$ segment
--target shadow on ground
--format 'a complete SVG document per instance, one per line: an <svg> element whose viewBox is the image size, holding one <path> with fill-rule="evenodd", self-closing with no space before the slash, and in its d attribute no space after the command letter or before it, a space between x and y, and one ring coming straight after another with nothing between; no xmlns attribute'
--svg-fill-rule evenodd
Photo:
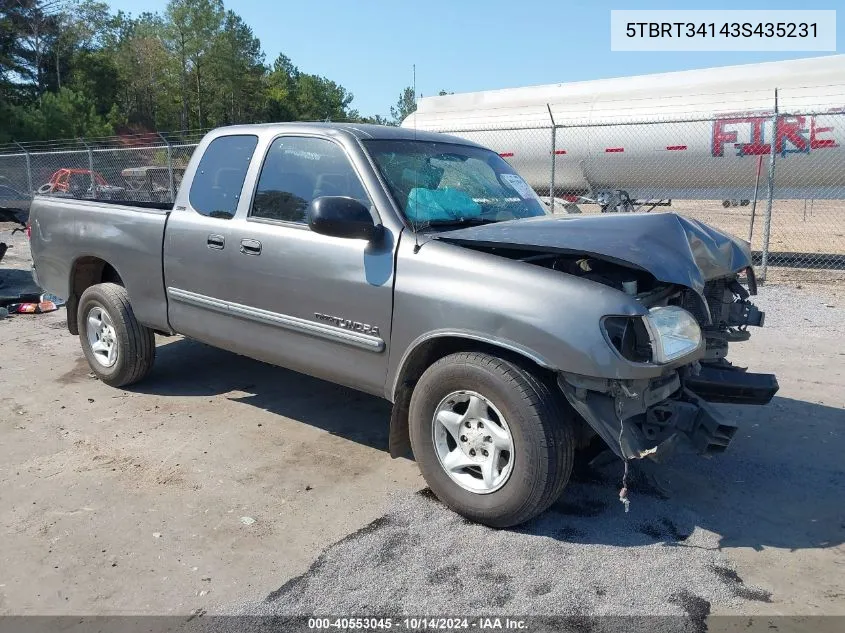
<svg viewBox="0 0 845 633"><path fill-rule="evenodd" d="M157 347L156 363L152 373L146 380L130 389L137 392L167 396L207 396L229 394L231 400L250 405L324 430L335 435L384 451L388 451L388 427L391 405L384 400L348 388L254 360L186 339L179 339Z"/></svg>
<svg viewBox="0 0 845 633"><path fill-rule="evenodd" d="M12 303L31 301L38 301L40 296L43 291L34 281L32 274L30 270L26 270L7 268L0 268L0 306L6 305Z"/></svg>
<svg viewBox="0 0 845 633"><path fill-rule="evenodd" d="M622 468L616 461L598 471L580 471L551 510L518 531L575 543L636 546L659 542L686 548L686 538L697 527L717 534L719 546L774 547L790 549L831 547L845 542L845 507L842 503L842 491L845 487L845 427L842 409L777 396L766 408L719 405L725 416L736 419L741 429L727 453L705 460L693 454L678 453L664 464L634 461L630 483L631 513L625 514L618 498ZM380 450L387 450L390 405L381 399L188 340L178 340L159 346L156 366L150 378L132 389L159 395L200 396L227 394L234 400L323 429L331 433ZM613 528L621 520L627 529ZM647 505L647 516L639 511Z"/></svg>

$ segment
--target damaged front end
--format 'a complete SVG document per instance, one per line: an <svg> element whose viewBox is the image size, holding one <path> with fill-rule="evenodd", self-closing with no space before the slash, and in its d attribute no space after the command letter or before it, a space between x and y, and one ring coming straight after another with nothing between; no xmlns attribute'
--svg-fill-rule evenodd
<svg viewBox="0 0 845 633"><path fill-rule="evenodd" d="M723 452L730 443L737 429L736 425L707 402L729 402L747 404L767 404L778 389L776 378L769 374L749 374L737 370L719 371L696 364L675 371L664 377L648 380L611 380L591 378L563 373L559 375L558 384L572 406L620 458L629 459L661 456L676 446L679 440L684 439L701 454L710 455ZM705 385L709 388L700 395L693 390Z"/></svg>
<svg viewBox="0 0 845 633"><path fill-rule="evenodd" d="M614 214L586 217L544 217L470 227L437 235L438 239L610 287L620 292L620 312L603 316L599 327L605 340L595 345L612 349L615 357L590 376L560 370L557 382L571 404L586 422L578 442L583 448L597 433L614 452L625 460L658 455L684 438L705 455L725 451L737 428L709 403L767 404L779 389L775 375L750 373L727 362L728 344L748 340L748 327L763 325L765 316L748 298L757 293L749 243L691 219L672 213L653 214ZM631 302L639 304L634 317ZM570 318L579 311L574 305Z"/></svg>
<svg viewBox="0 0 845 633"><path fill-rule="evenodd" d="M738 426L709 403L767 404L779 389L775 375L749 373L725 360L729 343L748 340L747 326L762 326L765 315L747 300L750 294L756 294L753 270L749 268L743 271L748 289L741 285L737 274L707 282L701 294L675 286L654 289L637 297L652 313L672 306L695 318L700 329L699 346L672 360L660 357L659 342L647 317L608 318L603 326L609 342L623 358L631 362L665 364L665 370L660 377L639 379L605 379L560 372L558 384L572 406L589 425L620 458L631 459L649 457L658 458L684 440L700 453L706 455L723 452L731 442Z"/></svg>

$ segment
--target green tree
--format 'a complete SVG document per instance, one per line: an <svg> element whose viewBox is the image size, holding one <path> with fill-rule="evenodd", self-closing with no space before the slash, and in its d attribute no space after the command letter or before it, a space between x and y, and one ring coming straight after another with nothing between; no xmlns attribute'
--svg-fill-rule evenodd
<svg viewBox="0 0 845 633"><path fill-rule="evenodd" d="M74 91L85 95L93 102L96 112L100 115L106 115L118 101L121 89L121 80L114 55L110 51L102 50L89 50L83 49L76 52L72 58L73 62L69 70L63 87L67 87Z"/></svg>
<svg viewBox="0 0 845 633"><path fill-rule="evenodd" d="M326 78L315 75L303 74L298 79L296 92L298 116L299 120L346 121L349 117L348 108L353 99L353 95L340 85Z"/></svg>
<svg viewBox="0 0 845 633"><path fill-rule="evenodd" d="M380 125L394 125L393 121L381 115L376 114L371 116L358 118L361 123L366 123Z"/></svg>
<svg viewBox="0 0 845 633"><path fill-rule="evenodd" d="M46 73L49 63L49 48L58 36L60 29L60 0L15 0L19 9L9 14L12 19L21 63L18 70L22 82L28 84L35 96L40 97L46 88L45 81Z"/></svg>
<svg viewBox="0 0 845 633"><path fill-rule="evenodd" d="M179 106L181 69L176 58L167 47L161 35L166 29L163 18L156 14L146 13L133 20L125 20L119 30L121 34L111 46L115 51L115 60L120 78L121 91L118 103L130 127L144 129L175 129L180 127L180 110Z"/></svg>
<svg viewBox="0 0 845 633"><path fill-rule="evenodd" d="M205 126L205 120L203 112L204 90L203 75L208 51L222 28L224 15L224 8L222 0L170 0L166 10L168 25L168 33L171 49L178 55L180 64L180 88L182 105L181 120L183 129L187 129L190 122L189 115L190 91L195 93L196 118L197 126L201 128ZM189 83L195 84L190 88Z"/></svg>
<svg viewBox="0 0 845 633"><path fill-rule="evenodd" d="M292 121L298 118L296 99L297 84L301 73L287 56L280 54L276 59L266 81L266 97L267 101L266 115L269 121Z"/></svg>
<svg viewBox="0 0 845 633"><path fill-rule="evenodd" d="M228 11L225 16L222 30L210 47L208 64L212 98L207 109L212 125L219 125L257 120L262 116L264 101L263 95L266 70L264 63L264 55L259 40L255 37L251 28L234 12Z"/></svg>
<svg viewBox="0 0 845 633"><path fill-rule="evenodd" d="M412 86L407 86L401 93L396 105L390 108L390 113L395 125L399 125L406 118L417 109L415 94Z"/></svg>
<svg viewBox="0 0 845 633"><path fill-rule="evenodd" d="M30 2L16 2L4 1L0 7L0 87L4 90L1 94L5 97L10 96L7 91L20 86L22 78L28 73L28 54L21 40L25 27L25 23L30 10Z"/></svg>
<svg viewBox="0 0 845 633"><path fill-rule="evenodd" d="M44 71L49 43L56 37L56 20L52 12L54 8L53 4L34 0L8 0L0 3L0 113L3 123L0 127L0 137L5 141L20 138L28 138L31 128L29 117L32 110L38 106L38 101L45 88Z"/></svg>
<svg viewBox="0 0 845 633"><path fill-rule="evenodd" d="M353 94L330 77L301 71L282 53L268 69L261 45L252 30L234 10L226 11L222 0L170 0L164 13L143 13L136 17L121 12L111 13L106 0L6 0L0 4L0 115L4 123L0 132L0 140L26 140L102 134L113 129L122 133L182 129L251 121L294 120L369 121L384 124L388 121L382 116L364 117L352 106Z"/></svg>
<svg viewBox="0 0 845 633"><path fill-rule="evenodd" d="M341 121L360 120L360 113L350 108L353 96L346 88L325 77L301 72L286 55L281 54L275 61L273 67L267 78L267 112L268 120L277 121L301 120L306 121Z"/></svg>
<svg viewBox="0 0 845 633"><path fill-rule="evenodd" d="M96 113L94 103L83 94L63 87L59 92L43 94L40 107L27 112L22 119L22 130L29 139L46 140L57 138L97 137L114 134L114 129L105 118Z"/></svg>
<svg viewBox="0 0 845 633"><path fill-rule="evenodd" d="M84 68L84 63L74 62L71 58L79 52L93 52L101 50L103 42L107 40L114 25L114 20L110 13L108 4L94 0L69 0L55 16L57 32L50 45L50 54L52 69L49 73L51 85L60 90L63 84L64 74L69 68Z"/></svg>

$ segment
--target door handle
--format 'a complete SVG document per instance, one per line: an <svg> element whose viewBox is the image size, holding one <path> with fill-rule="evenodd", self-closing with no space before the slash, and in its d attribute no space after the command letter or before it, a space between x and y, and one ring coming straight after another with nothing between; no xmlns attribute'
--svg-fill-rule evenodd
<svg viewBox="0 0 845 633"><path fill-rule="evenodd" d="M225 240L224 236L216 234L209 234L207 238L207 244L208 248L215 249L223 249L225 245Z"/></svg>
<svg viewBox="0 0 845 633"><path fill-rule="evenodd" d="M241 247L240 249L241 253L249 255L260 255L261 251L261 242L257 240L253 239L241 239Z"/></svg>

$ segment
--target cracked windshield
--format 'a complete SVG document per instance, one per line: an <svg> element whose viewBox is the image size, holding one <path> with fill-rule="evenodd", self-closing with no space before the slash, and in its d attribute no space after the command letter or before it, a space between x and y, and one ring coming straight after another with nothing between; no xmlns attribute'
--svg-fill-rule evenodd
<svg viewBox="0 0 845 633"><path fill-rule="evenodd" d="M490 150L463 145L423 141L370 140L365 143L399 208L416 229L434 226L464 226L547 215L547 211L537 195L506 161Z"/></svg>

